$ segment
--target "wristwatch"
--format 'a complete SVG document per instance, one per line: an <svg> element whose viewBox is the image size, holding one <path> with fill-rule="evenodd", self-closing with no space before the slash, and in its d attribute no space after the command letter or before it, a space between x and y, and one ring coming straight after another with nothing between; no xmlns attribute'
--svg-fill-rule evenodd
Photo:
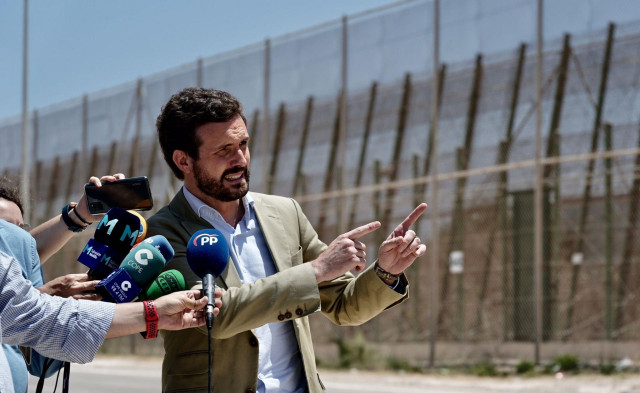
<svg viewBox="0 0 640 393"><path fill-rule="evenodd" d="M376 263L374 267L374 269L376 273L382 280L387 281L392 281L394 282L399 278L400 274L394 274L390 273L383 269Z"/></svg>

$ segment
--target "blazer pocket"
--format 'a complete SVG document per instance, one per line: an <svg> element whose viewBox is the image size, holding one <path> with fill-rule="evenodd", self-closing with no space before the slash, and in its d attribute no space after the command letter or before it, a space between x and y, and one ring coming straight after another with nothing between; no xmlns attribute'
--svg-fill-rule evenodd
<svg viewBox="0 0 640 393"><path fill-rule="evenodd" d="M303 262L303 255L302 248L299 244L297 252L293 255L291 256L291 260L292 266L296 266L302 264Z"/></svg>

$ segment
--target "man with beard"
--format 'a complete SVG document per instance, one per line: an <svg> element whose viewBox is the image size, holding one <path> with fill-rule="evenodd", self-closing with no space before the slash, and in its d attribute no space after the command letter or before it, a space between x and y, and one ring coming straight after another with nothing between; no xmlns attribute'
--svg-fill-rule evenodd
<svg viewBox="0 0 640 393"><path fill-rule="evenodd" d="M324 388L317 373L308 318L309 314L320 311L337 325L359 325L407 298L408 281L402 272L427 250L410 227L426 208L426 204L419 205L387 238L380 247L377 261L366 269L365 245L357 239L381 227L376 220L339 236L328 246L321 242L296 201L288 198L249 192L249 135L240 102L228 93L216 90L188 88L172 96L157 119L158 136L165 160L184 185L169 204L148 220L148 233L165 235L174 248L175 256L165 269L179 269L191 286L198 284L199 278L193 274L186 261L186 245L192 234L199 230L214 227L223 233L230 247L230 263L215 284L223 289L223 308L213 325L213 391L221 392L323 392ZM165 349L162 383L164 392L207 391L208 355L207 329L199 328L178 332L163 332ZM353 268L360 273L356 278L350 272Z"/></svg>

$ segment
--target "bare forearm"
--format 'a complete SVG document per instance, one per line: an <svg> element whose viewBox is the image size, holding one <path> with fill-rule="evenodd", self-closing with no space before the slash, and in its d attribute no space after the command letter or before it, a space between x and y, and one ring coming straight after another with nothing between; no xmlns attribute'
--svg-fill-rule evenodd
<svg viewBox="0 0 640 393"><path fill-rule="evenodd" d="M67 226L62 219L60 214L31 230L30 233L36 240L37 250L42 264L44 264L49 258L63 247L73 236L74 232L68 230Z"/></svg>
<svg viewBox="0 0 640 393"><path fill-rule="evenodd" d="M137 302L133 303L117 304L111 325L107 333L106 338L111 338L118 337L145 331L146 329L145 316L143 306L141 302Z"/></svg>

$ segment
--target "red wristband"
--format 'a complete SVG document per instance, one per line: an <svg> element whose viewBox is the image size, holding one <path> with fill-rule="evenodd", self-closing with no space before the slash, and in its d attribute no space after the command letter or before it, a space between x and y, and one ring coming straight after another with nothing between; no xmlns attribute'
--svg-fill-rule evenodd
<svg viewBox="0 0 640 393"><path fill-rule="evenodd" d="M146 332L141 332L142 336L146 339L153 339L157 337L158 329L158 323L159 319L157 311L156 306L153 300L142 301L144 308L145 312Z"/></svg>

